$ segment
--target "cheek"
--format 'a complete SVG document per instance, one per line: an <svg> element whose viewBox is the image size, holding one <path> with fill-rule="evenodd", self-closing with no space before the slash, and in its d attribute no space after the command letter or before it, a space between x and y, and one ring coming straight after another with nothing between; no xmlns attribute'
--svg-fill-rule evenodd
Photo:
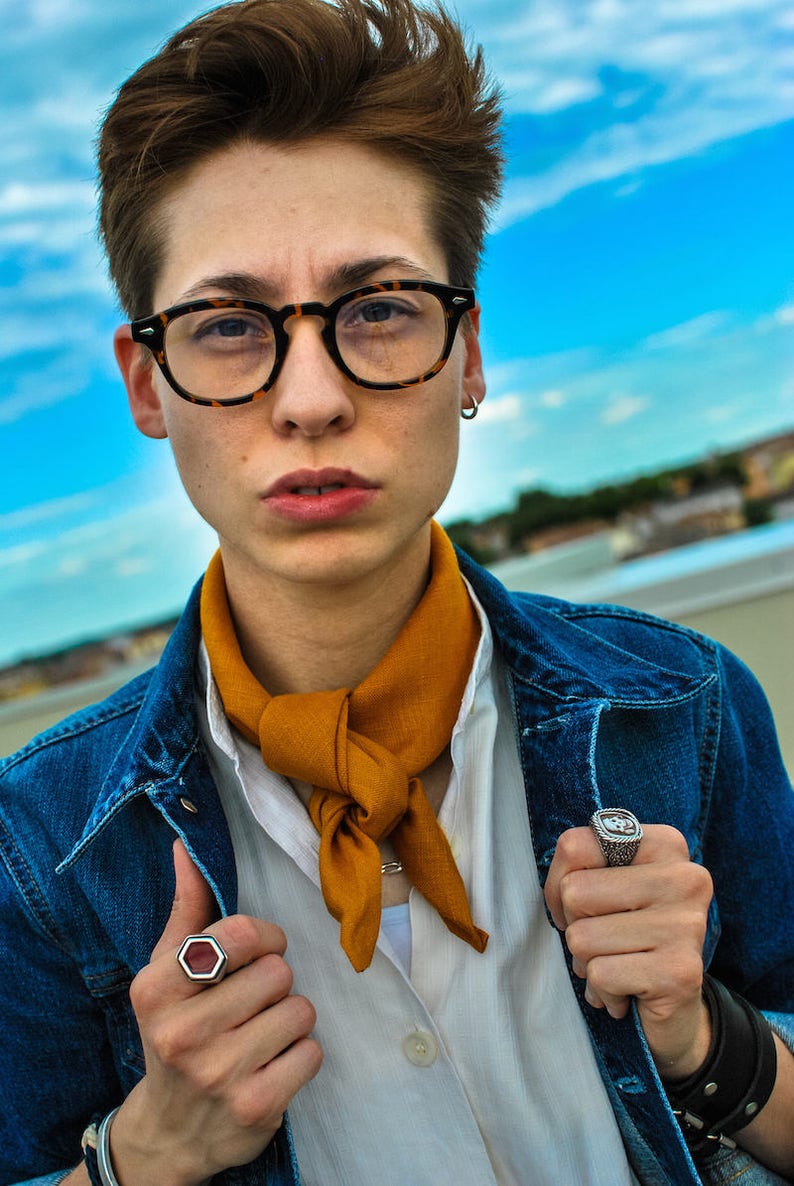
<svg viewBox="0 0 794 1186"><path fill-rule="evenodd" d="M416 418L416 431L410 434L411 440L406 440L404 452L406 467L417 487L426 491L435 511L446 496L455 473L458 455L460 427L457 398L457 391L432 392L428 389L419 393L427 402L424 409L424 414Z"/></svg>
<svg viewBox="0 0 794 1186"><path fill-rule="evenodd" d="M189 496L195 502L205 489L218 489L218 476L232 471L234 454L230 452L230 444L225 434L218 432L213 409L205 409L186 404L184 409L170 409L166 421L168 435L175 462L183 484ZM242 444L237 451L238 455L244 451Z"/></svg>

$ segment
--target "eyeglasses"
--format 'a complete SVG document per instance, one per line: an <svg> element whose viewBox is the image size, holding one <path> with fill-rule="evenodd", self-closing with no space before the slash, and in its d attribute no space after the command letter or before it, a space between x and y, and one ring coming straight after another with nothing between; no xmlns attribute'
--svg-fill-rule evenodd
<svg viewBox="0 0 794 1186"><path fill-rule="evenodd" d="M475 306L474 290L425 281L382 281L344 294L327 305L317 302L286 305L276 310L259 301L233 298L213 298L180 305L131 323L132 339L147 346L169 384L180 397L202 406L231 406L258 400L273 386L284 363L290 340L285 323L294 316L322 318L321 336L327 351L339 370L357 385L374 390L391 390L419 385L439 373L449 358L461 317Z"/></svg>

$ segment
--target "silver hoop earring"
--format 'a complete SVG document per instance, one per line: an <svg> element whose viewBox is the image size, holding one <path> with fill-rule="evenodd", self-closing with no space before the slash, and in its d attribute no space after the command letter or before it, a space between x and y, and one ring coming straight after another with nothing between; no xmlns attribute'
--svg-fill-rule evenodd
<svg viewBox="0 0 794 1186"><path fill-rule="evenodd" d="M472 397L472 406L469 408L461 408L461 417L465 420L473 420L477 416L479 409L479 404L476 398Z"/></svg>

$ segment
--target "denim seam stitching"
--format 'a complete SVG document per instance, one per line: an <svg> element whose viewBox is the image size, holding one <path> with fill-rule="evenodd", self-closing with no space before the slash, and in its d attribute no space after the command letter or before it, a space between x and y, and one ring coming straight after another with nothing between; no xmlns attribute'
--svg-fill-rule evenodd
<svg viewBox="0 0 794 1186"><path fill-rule="evenodd" d="M54 942L63 953L72 959L72 954L65 943L53 916L47 908L46 900L28 862L14 840L4 820L0 819L0 828L7 839L7 845L0 846L0 857L28 912L34 922L46 938ZM21 875L23 871L27 876L27 886ZM11 859L15 853L17 860Z"/></svg>

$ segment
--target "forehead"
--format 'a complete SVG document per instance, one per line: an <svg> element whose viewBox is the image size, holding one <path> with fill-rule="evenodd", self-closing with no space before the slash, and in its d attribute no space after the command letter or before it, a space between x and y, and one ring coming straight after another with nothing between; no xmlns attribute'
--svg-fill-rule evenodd
<svg viewBox="0 0 794 1186"><path fill-rule="evenodd" d="M233 145L198 163L177 183L160 208L157 220L162 246L162 259L154 300L160 308L201 292L210 279L238 274L256 277L261 287L260 298L274 304L333 297L336 277L365 260L399 260L399 270L390 279L412 274L446 281L446 263L432 229L431 183L413 167L367 147L328 139L287 146L247 142ZM379 278L388 278L381 268Z"/></svg>

